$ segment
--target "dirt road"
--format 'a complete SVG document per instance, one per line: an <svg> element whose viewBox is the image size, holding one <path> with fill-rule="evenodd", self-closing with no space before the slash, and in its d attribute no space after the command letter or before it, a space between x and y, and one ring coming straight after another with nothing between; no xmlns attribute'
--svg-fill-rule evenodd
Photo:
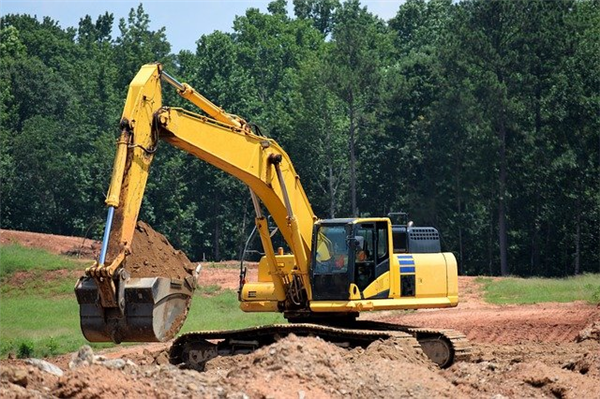
<svg viewBox="0 0 600 399"><path fill-rule="evenodd" d="M92 364L68 369L73 354L47 360L59 366L65 373L60 377L43 371L20 360L1 360L0 398L47 397L104 398L122 397L267 398L493 398L600 398L600 307L584 303L553 303L519 306L495 306L486 304L481 297L481 289L473 277L460 277L461 303L456 309L427 311L371 313L363 317L410 325L449 328L463 331L473 343L473 355L469 362L459 362L444 371L436 368L420 353L400 342L378 342L365 349L343 349L314 338L300 338L291 336L251 354L213 359L203 373L179 369L167 363L164 353L169 343L126 347L104 351L101 358L86 357ZM206 265L201 275L202 284L236 288L238 271L234 268L215 268ZM577 342L579 334L589 339Z"/></svg>

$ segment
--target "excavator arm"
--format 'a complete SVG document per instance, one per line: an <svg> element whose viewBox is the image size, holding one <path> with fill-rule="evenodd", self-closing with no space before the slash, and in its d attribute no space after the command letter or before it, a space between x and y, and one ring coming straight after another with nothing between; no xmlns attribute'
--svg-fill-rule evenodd
<svg viewBox="0 0 600 399"><path fill-rule="evenodd" d="M166 277L147 279L131 279L123 266L131 252L131 246L151 163L160 139L201 159L242 181L249 187L256 213L256 224L261 237L274 287L274 295L280 303L292 300L299 306L309 306L298 302L298 298L310 298L310 288L308 271L313 223L316 218L288 155L275 141L254 133L243 119L227 113L209 101L185 83L181 83L163 71L161 64L149 64L142 67L131 83L120 124L121 132L118 140L111 181L106 201L108 213L100 256L79 281L75 290L79 301L82 330L89 341L160 341L172 338L182 325L193 293L194 281L174 281ZM266 221L261 209L260 201L268 210L294 255L295 266L289 274L278 268ZM203 110L208 116L193 113L180 108L172 108L162 105L161 82L166 82L174 87L180 95Z"/></svg>

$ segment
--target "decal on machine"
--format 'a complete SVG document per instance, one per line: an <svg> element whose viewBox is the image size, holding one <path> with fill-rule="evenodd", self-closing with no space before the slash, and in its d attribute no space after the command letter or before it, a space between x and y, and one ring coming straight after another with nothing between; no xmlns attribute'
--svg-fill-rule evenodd
<svg viewBox="0 0 600 399"><path fill-rule="evenodd" d="M400 273L415 273L415 263L414 259L412 255L397 255L397 258L399 262L400 266Z"/></svg>
<svg viewBox="0 0 600 399"><path fill-rule="evenodd" d="M416 294L416 286L415 282L416 272L415 261L412 255L396 255L400 265L400 289L402 297L414 297Z"/></svg>

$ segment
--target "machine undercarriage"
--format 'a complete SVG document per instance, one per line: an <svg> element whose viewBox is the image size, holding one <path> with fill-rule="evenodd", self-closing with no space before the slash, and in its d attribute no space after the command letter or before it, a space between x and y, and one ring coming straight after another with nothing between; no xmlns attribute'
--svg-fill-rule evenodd
<svg viewBox="0 0 600 399"><path fill-rule="evenodd" d="M445 368L457 361L464 360L470 355L471 347L465 335L452 329L434 329L403 326L374 321L357 321L351 326L335 326L306 323L277 324L234 330L221 330L190 332L179 336L174 342L170 350L170 362L183 367L203 371L207 361L216 357L250 353L263 346L269 345L290 334L298 336L317 336L324 340L346 348L359 347L365 348L374 341L394 338L404 340L408 345L421 350L439 367Z"/></svg>

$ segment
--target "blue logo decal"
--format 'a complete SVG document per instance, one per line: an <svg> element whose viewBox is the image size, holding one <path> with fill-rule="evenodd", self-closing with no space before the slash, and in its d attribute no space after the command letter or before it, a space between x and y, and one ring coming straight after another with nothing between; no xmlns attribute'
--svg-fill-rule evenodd
<svg viewBox="0 0 600 399"><path fill-rule="evenodd" d="M415 273L415 263L412 255L397 255L397 258L400 264L400 273Z"/></svg>

